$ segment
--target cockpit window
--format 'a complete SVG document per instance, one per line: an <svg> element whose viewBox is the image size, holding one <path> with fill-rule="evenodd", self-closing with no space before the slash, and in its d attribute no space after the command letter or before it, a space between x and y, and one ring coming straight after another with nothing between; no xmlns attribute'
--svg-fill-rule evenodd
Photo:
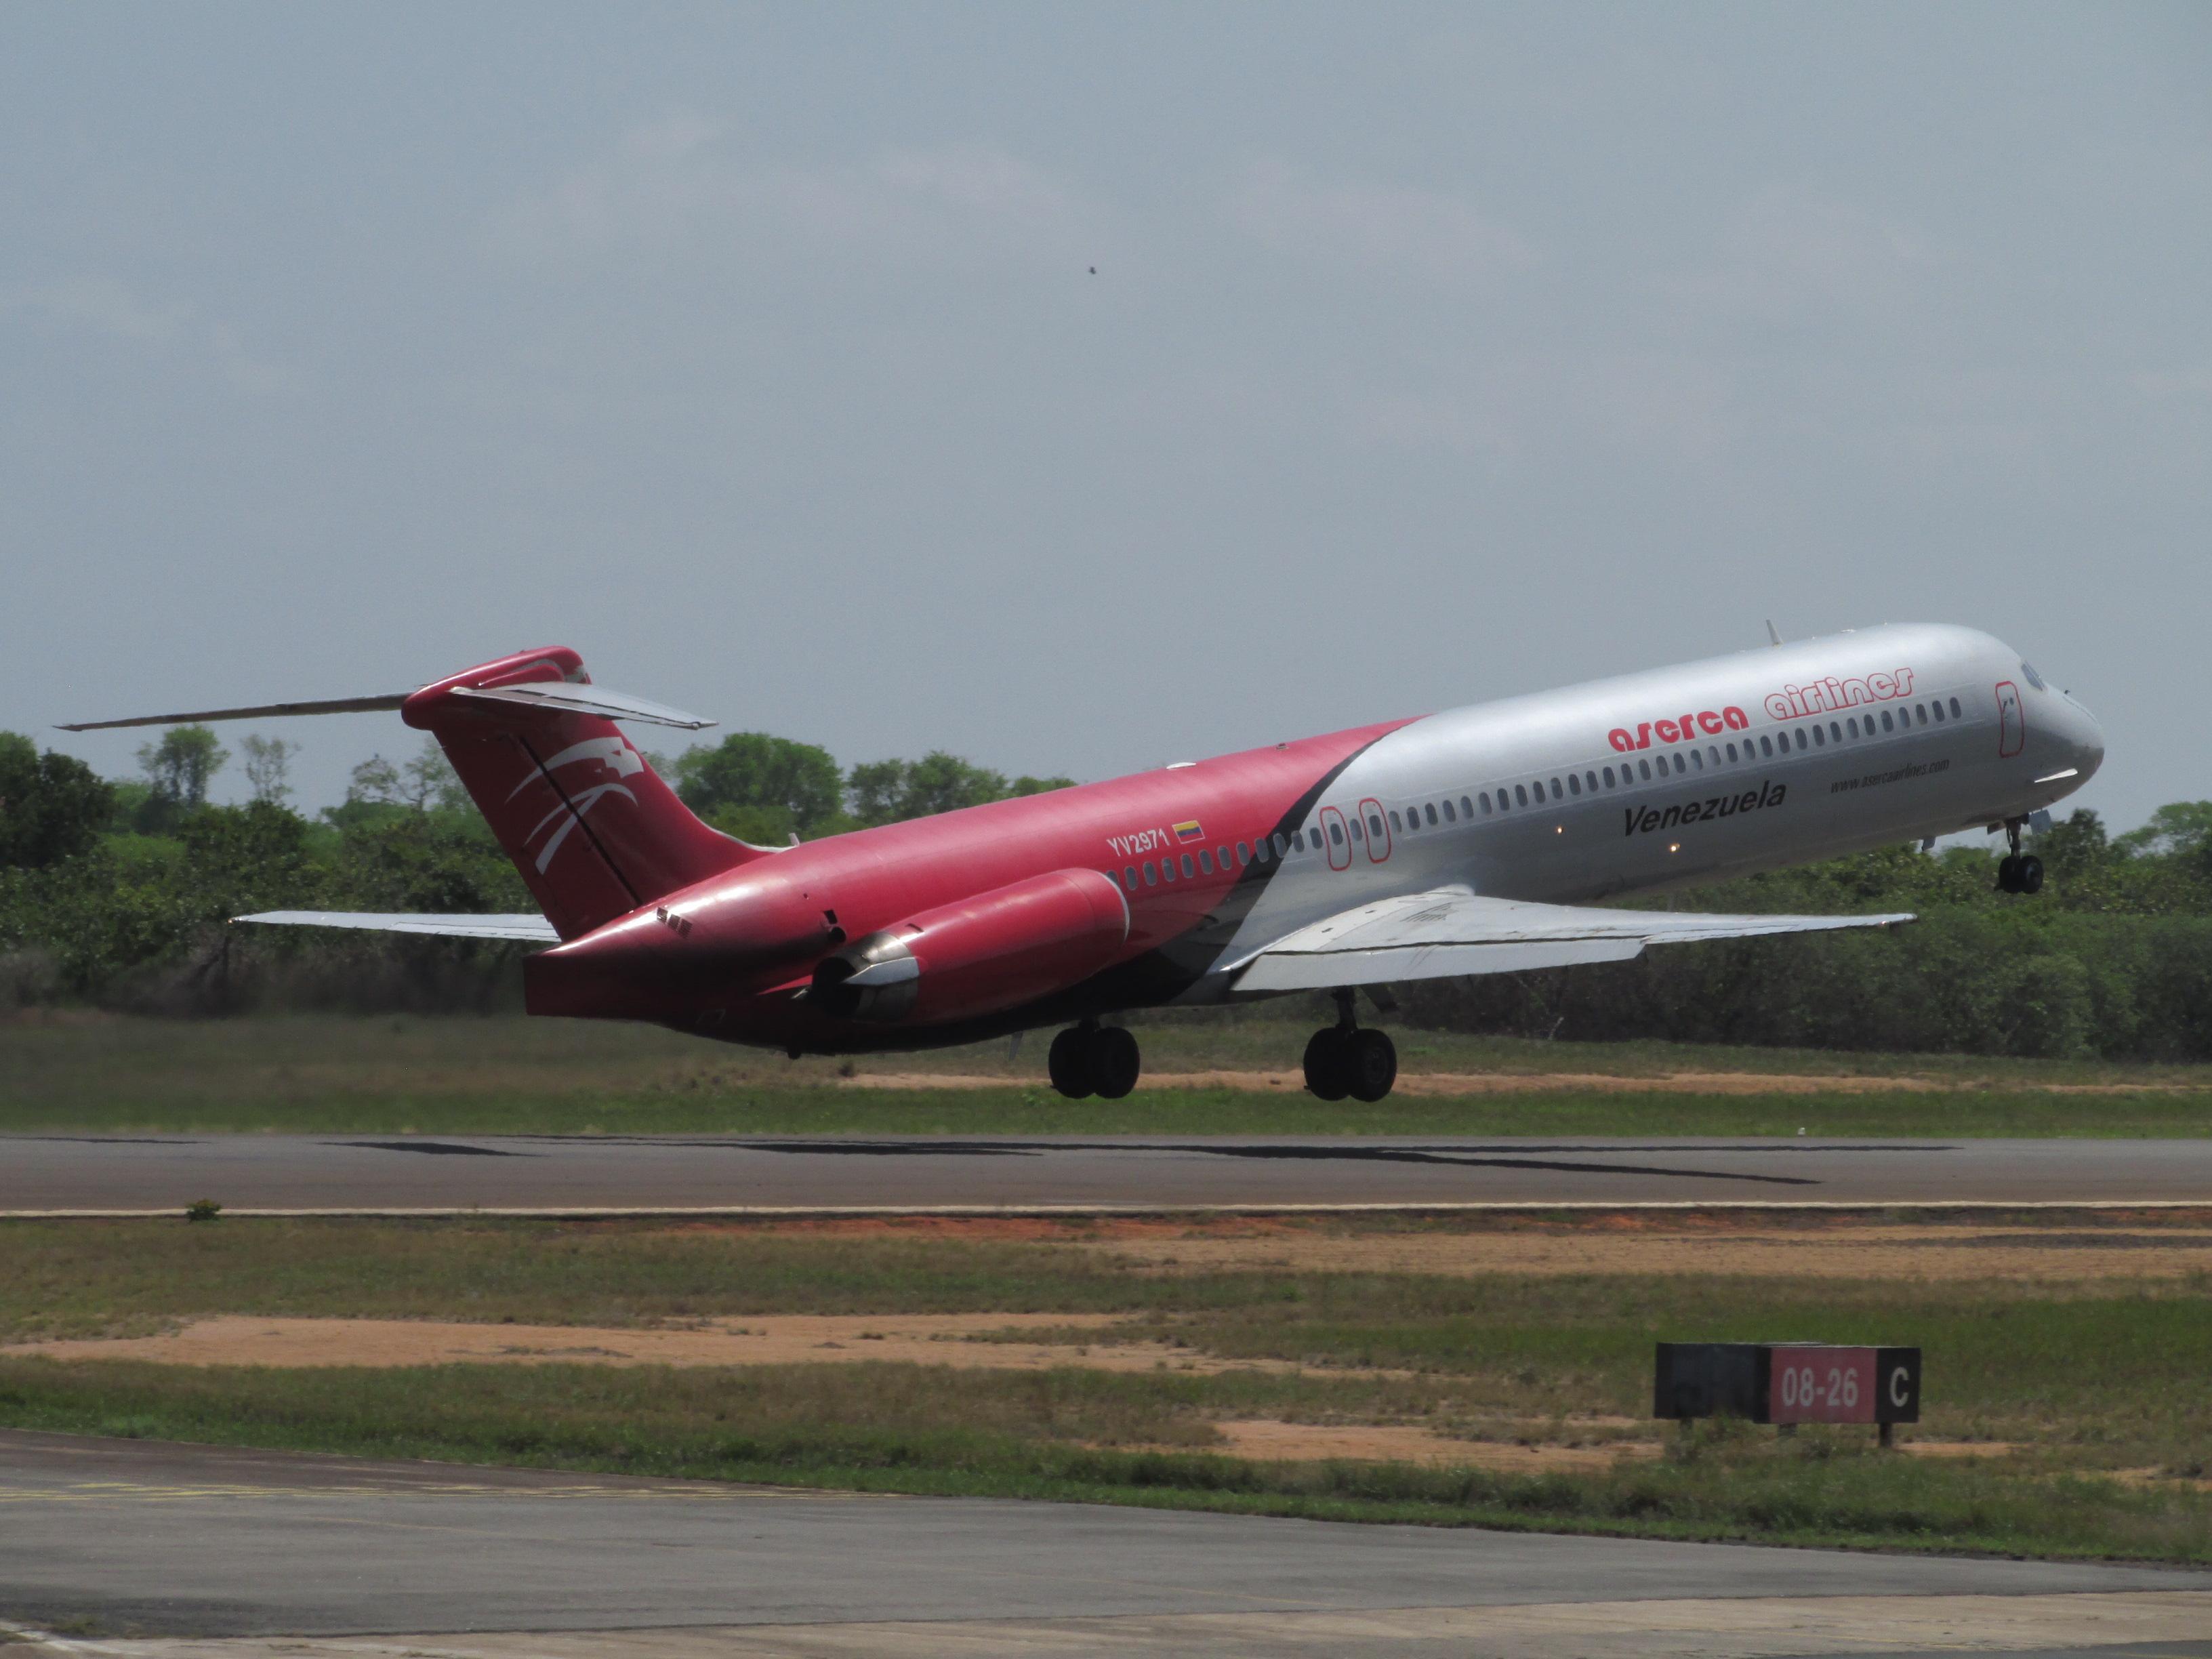
<svg viewBox="0 0 2212 1659"><path fill-rule="evenodd" d="M2032 686L2039 691L2048 690L2045 682L2032 665L2023 661L2021 665L2022 672Z"/></svg>

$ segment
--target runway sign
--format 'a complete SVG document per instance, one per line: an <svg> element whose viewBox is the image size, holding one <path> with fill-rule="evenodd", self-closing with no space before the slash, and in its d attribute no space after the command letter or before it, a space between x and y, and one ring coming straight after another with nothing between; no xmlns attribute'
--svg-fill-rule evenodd
<svg viewBox="0 0 2212 1659"><path fill-rule="evenodd" d="M1660 1343L1656 1351L1654 1416L1681 1419L1726 1415L1762 1424L1830 1423L1911 1424L1919 1419L1921 1351L1917 1347L1838 1346L1808 1343Z"/></svg>

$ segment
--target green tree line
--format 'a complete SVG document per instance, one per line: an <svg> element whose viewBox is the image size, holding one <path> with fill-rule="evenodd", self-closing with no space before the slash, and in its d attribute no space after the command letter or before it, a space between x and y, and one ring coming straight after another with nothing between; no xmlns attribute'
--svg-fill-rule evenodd
<svg viewBox="0 0 2212 1659"><path fill-rule="evenodd" d="M390 1001L433 1007L456 996L479 1005L510 982L511 947L375 936L339 941L264 928L237 940L223 927L229 916L270 908L465 913L527 913L535 904L434 741L404 761L375 756L354 769L345 802L308 817L291 805L291 744L252 736L240 744L252 799L239 806L210 804L209 788L233 757L206 726L173 727L139 750L141 776L104 780L82 762L0 732L0 1003L58 997L208 1008L252 1000L274 975L319 1000ZM778 844L1071 785L1068 778L1008 777L945 752L841 769L824 749L761 733L740 733L655 763L707 822L757 844Z"/></svg>
<svg viewBox="0 0 2212 1659"><path fill-rule="evenodd" d="M2033 839L2048 881L2033 897L1996 891L1994 849L1894 848L1707 889L1674 902L1712 910L1820 914L1909 909L1922 919L1909 927L1665 946L1628 963L1401 987L1407 1019L1437 1028L1590 1039L1644 1038L1865 1049L2183 1060L2212 1058L2212 801L2162 806L2141 830L2112 836L2093 811L2077 811ZM434 744L402 762L375 756L355 769L345 803L308 817L289 804L289 744L248 738L240 744L253 797L244 805L210 805L208 787L232 758L205 728L180 727L145 748L137 779L102 780L82 763L0 732L0 999L83 999L201 1008L250 1003L278 977L294 995L339 1005L477 1006L512 994L513 947L370 936L341 941L268 929L227 943L227 916L275 908L458 912L525 912L532 902ZM741 732L657 763L703 818L756 844L817 836L1067 785L1066 778L1010 778L945 753L842 768L824 749L764 734Z"/></svg>
<svg viewBox="0 0 2212 1659"><path fill-rule="evenodd" d="M1870 1051L2177 1060L2212 1059L2212 801L2164 805L2139 830L2112 837L2094 811L2079 809L2029 842L2048 872L2040 895L2005 895L1996 889L1996 850L1954 846L1932 856L1914 847L1886 848L1802 868L1759 875L1677 896L1677 907L1717 912L1819 914L1914 912L1911 926L1661 946L1631 962L1416 984L1401 993L1409 1021L1434 1028L1589 1040L1653 1039Z"/></svg>

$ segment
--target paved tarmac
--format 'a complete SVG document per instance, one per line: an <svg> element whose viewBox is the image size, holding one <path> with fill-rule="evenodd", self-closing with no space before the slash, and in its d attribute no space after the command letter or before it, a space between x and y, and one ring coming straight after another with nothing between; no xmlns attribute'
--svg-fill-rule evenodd
<svg viewBox="0 0 2212 1659"><path fill-rule="evenodd" d="M684 1136L512 1137L316 1135L0 1136L0 1213L170 1212L206 1196L234 1212L498 1211L528 1213L673 1210L1125 1210L1320 1206L1847 1205L2212 1203L2212 1139L1826 1140L1813 1139L1116 1139L804 1138Z"/></svg>
<svg viewBox="0 0 2212 1659"><path fill-rule="evenodd" d="M362 1460L11 1431L0 1434L0 1621L87 1638L196 1638L222 1653L321 1651L257 1638L444 1632L365 1650L523 1655L1112 1653L1131 1659L1200 1650L1379 1655L1893 1652L1989 1644L1988 1632L2069 1638L2005 1644L2180 1654L2212 1628L2212 1574L2135 1566L1943 1559L1334 1523L1067 1504L882 1497ZM453 1637L533 1632L520 1643L454 1642ZM1884 1631L1955 1638L1884 1643Z"/></svg>

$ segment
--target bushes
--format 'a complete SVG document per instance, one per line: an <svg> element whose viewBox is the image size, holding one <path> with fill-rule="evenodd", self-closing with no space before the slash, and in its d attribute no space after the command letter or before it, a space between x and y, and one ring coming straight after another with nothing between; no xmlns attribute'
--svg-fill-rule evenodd
<svg viewBox="0 0 2212 1659"><path fill-rule="evenodd" d="M472 813L391 811L336 826L312 823L283 806L258 801L241 807L204 806L181 817L173 836L109 836L90 851L40 867L0 868L0 958L21 965L4 977L16 1001L64 996L177 1012L225 1012L270 1001L377 1008L481 1005L505 995L513 975L511 948L431 939L367 939L332 944L325 937L269 928L232 938L229 917L270 908L520 912L535 908L510 864Z"/></svg>
<svg viewBox="0 0 2212 1659"><path fill-rule="evenodd" d="M1933 858L1912 848L1893 848L1716 886L1675 902L1716 912L1828 914L1910 911L1920 918L1910 927L1662 946L1631 963L1409 986L1401 994L1412 1022L1434 1029L1589 1040L1649 1039L1856 1050L2170 1060L2212 1059L2212 804L2185 803L2160 810L2150 830L2108 841L2094 813L2078 811L2036 841L2051 877L2045 892L2031 898L1997 893L1990 854L1957 847Z"/></svg>
<svg viewBox="0 0 2212 1659"><path fill-rule="evenodd" d="M2018 908L1933 909L1911 926L1875 932L1772 937L1661 947L1631 963L1411 985L1400 993L1410 1023L1435 1029L1589 1040L1644 1039L1843 1049L2177 1060L2212 1058L2212 916L2134 917Z"/></svg>

